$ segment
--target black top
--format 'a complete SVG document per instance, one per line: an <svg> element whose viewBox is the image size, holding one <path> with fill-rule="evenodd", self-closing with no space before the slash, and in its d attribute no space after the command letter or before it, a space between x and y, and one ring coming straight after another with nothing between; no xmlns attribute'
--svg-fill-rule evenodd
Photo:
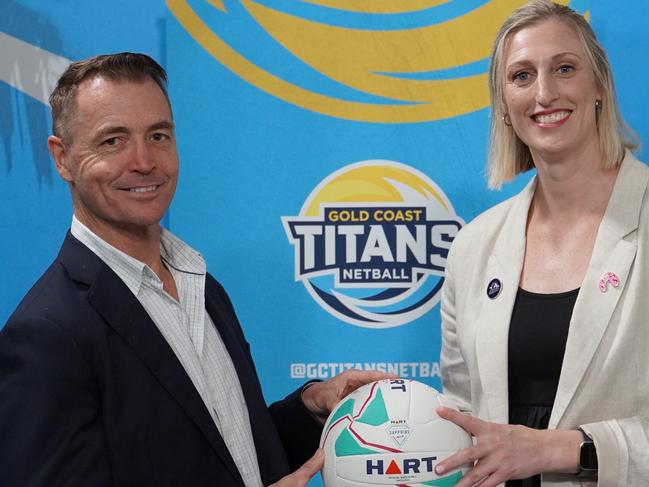
<svg viewBox="0 0 649 487"><path fill-rule="evenodd" d="M558 385L568 333L570 320L579 289L555 294L540 294L529 292L519 288L513 310L509 329L508 356L509 424L519 424L538 429L547 429ZM524 480L508 481L506 485L510 487L541 487L540 475Z"/></svg>

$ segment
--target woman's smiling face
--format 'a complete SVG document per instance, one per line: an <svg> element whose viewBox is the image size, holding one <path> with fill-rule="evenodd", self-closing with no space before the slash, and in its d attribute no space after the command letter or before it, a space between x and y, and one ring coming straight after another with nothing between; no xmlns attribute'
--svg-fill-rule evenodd
<svg viewBox="0 0 649 487"><path fill-rule="evenodd" d="M506 42L504 54L503 100L514 130L518 136L529 148L534 158L544 158L569 157L598 142L596 118L596 103L601 97L592 69L582 43L573 28L558 20L552 19L522 29L512 35Z"/></svg>

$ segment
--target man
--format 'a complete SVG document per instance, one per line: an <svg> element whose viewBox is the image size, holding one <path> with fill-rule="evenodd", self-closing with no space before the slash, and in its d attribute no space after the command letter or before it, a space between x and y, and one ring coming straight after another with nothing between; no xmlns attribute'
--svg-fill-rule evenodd
<svg viewBox="0 0 649 487"><path fill-rule="evenodd" d="M55 261L30 291L0 333L0 481L3 486L218 486L303 485L322 465L321 451L291 475L316 450L323 419L339 399L360 385L387 375L352 371L326 382L313 384L266 408L249 350L231 304L222 287L206 271L202 257L158 224L172 201L178 175L178 159L164 70L148 56L126 53L98 57L72 64L62 76L51 96L54 135L48 138L48 146L60 176L69 183L74 209L72 226Z"/></svg>

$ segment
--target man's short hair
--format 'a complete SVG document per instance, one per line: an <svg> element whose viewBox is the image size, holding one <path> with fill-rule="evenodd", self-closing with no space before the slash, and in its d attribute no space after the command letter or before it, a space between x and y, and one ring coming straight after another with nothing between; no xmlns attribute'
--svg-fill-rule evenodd
<svg viewBox="0 0 649 487"><path fill-rule="evenodd" d="M160 88L165 96L171 109L166 87L167 77L165 70L153 59L148 55L136 53L125 52L98 56L72 63L60 77L55 88L49 98L52 111L52 133L66 142L71 142L71 135L69 131L70 122L74 115L76 107L75 102L76 89L85 80L99 77L114 81L124 81L141 82L150 77Z"/></svg>

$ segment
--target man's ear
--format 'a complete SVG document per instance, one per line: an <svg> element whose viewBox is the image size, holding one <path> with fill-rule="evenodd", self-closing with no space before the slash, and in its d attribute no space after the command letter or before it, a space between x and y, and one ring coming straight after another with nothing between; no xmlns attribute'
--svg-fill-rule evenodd
<svg viewBox="0 0 649 487"><path fill-rule="evenodd" d="M48 149L54 161L57 170L62 179L68 182L72 182L72 174L68 165L69 160L66 160L66 150L62 140L58 136L50 135L47 141Z"/></svg>

